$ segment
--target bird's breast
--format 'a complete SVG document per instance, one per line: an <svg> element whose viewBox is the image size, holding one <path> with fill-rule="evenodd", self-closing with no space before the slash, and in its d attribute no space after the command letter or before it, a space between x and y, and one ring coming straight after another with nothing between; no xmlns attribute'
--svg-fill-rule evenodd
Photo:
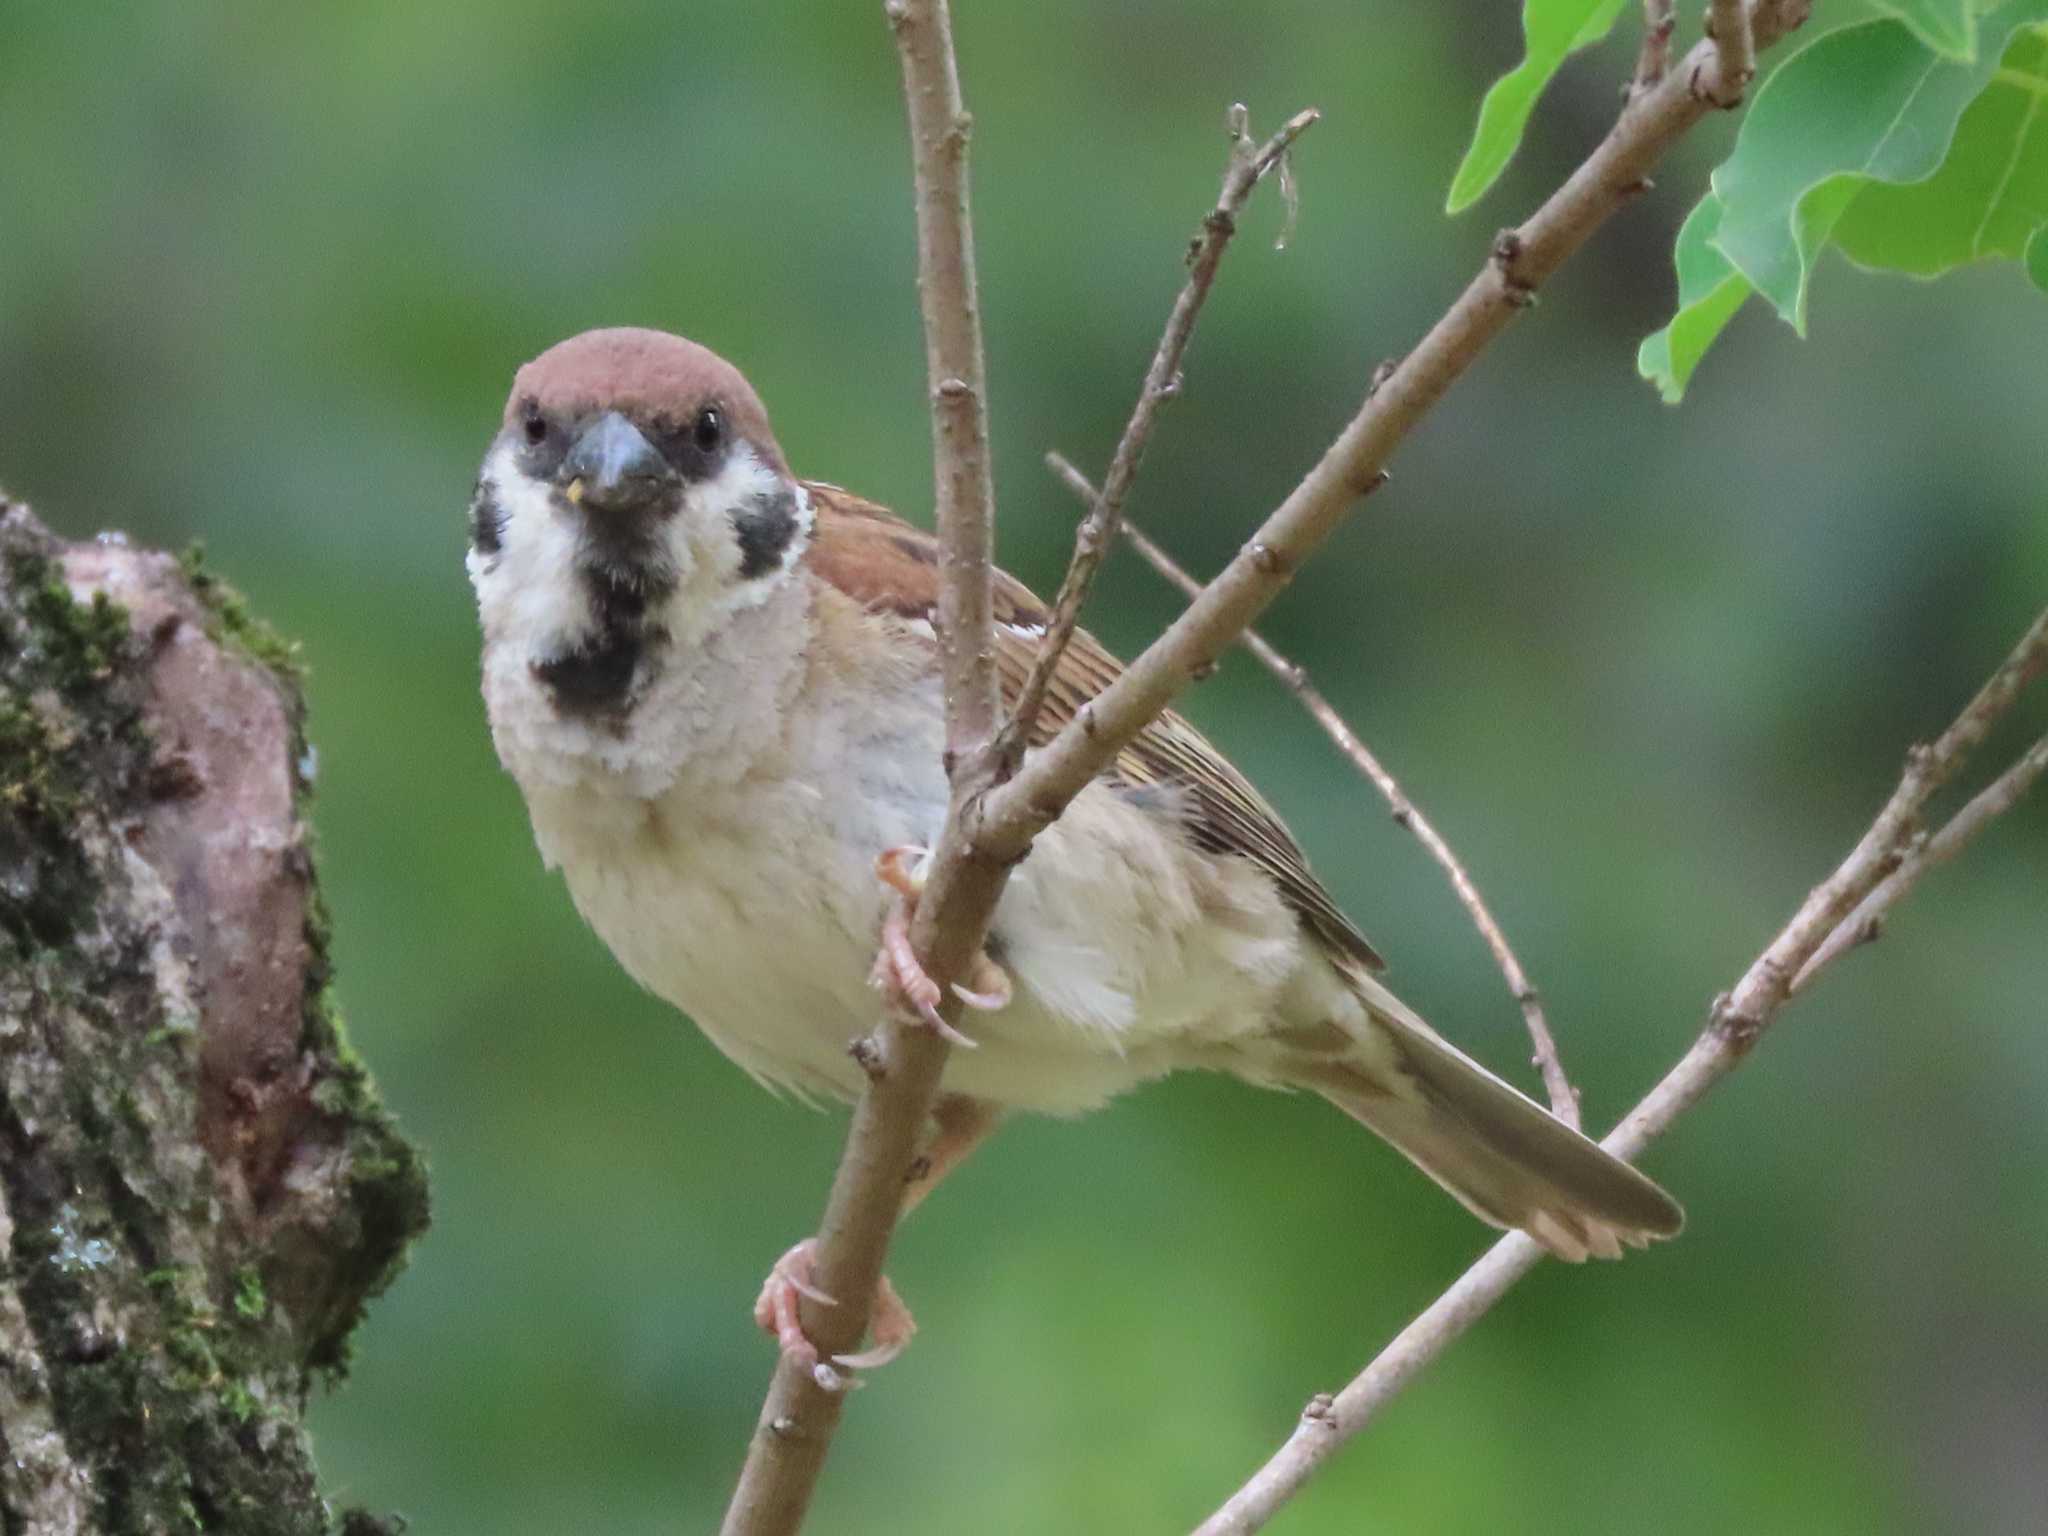
<svg viewBox="0 0 2048 1536"><path fill-rule="evenodd" d="M688 774L654 797L529 788L528 798L543 856L563 872L578 910L637 982L689 1015L730 1056L756 1075L809 1092L841 1095L860 1085L845 1044L873 1021L877 999L866 983L886 894L874 873L875 856L888 846L929 846L944 819L946 788L939 765L937 712L862 709L851 699L793 717L779 747L732 775Z"/></svg>

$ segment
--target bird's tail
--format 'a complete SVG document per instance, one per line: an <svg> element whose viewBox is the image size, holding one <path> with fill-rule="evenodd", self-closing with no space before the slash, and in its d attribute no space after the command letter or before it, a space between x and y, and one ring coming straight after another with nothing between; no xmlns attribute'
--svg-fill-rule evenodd
<svg viewBox="0 0 2048 1536"><path fill-rule="evenodd" d="M1557 1257L1578 1263L1590 1255L1618 1259L1625 1245L1640 1247L1678 1233L1685 1222L1682 1207L1654 1181L1607 1152L1449 1044L1369 976L1346 977L1369 1013L1368 1037L1347 1053L1299 1063L1295 1077L1381 1136L1484 1221L1524 1231Z"/></svg>

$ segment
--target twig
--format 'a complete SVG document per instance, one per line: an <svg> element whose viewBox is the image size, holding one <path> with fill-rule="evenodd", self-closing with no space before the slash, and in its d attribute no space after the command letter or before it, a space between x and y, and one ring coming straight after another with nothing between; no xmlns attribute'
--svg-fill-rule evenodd
<svg viewBox="0 0 2048 1536"><path fill-rule="evenodd" d="M1628 202L1662 154L1711 109L1691 88L1693 80L1719 81L1716 45L1703 41L1688 55L1687 66L1627 109L1599 147L1524 225L1497 237L1489 261L1416 348L1386 374L1320 461L1174 624L1009 781L989 790L979 816L975 847L983 861L1003 866L1021 857L1040 830L1250 624L1337 525L1357 497L1379 483L1390 454L1494 338L1533 301L1535 291L1617 208ZM1768 46L1806 18L1808 0L1778 0L1757 12L1756 42Z"/></svg>
<svg viewBox="0 0 2048 1536"><path fill-rule="evenodd" d="M1494 959L1523 1014L1534 1048L1533 1062L1541 1074L1554 1113L1576 1129L1580 1124L1579 1097L1569 1082L1537 992L1513 952L1503 932L1459 858L1365 743L1354 733L1301 665L1290 660L1254 629L1246 629L1238 641L1291 692L1354 767L1373 784L1387 802L1395 821L1412 833L1442 869ZM1125 524L1124 538L1161 575L1190 599L1200 595L1201 585L1136 525ZM1097 494L1084 475L1057 452L1045 455L1047 465L1078 498L1091 503Z"/></svg>
<svg viewBox="0 0 2048 1536"><path fill-rule="evenodd" d="M996 723L995 675L990 634L993 504L968 191L967 150L971 121L962 102L946 0L889 0L884 9L899 50L909 119L919 243L919 286L931 397L936 517L942 547L938 630L945 703L947 767L980 762ZM922 1128L934 1101L948 1048L937 1032L885 1019L871 1039L856 1043L870 1082L857 1104L817 1237L815 1283L835 1304L804 1298L800 1317L806 1334L826 1358L854 1350L865 1331ZM791 1536L803 1523L845 1396L786 1357L779 1361L722 1528L724 1536ZM932 883L912 935L920 960L943 988L979 949L993 905L954 904L946 933L934 934L940 871L957 868L967 839L960 822L976 788L971 775L957 775ZM943 1012L957 1020L960 1005L947 988Z"/></svg>
<svg viewBox="0 0 2048 1536"><path fill-rule="evenodd" d="M992 584L993 508L983 357L969 198L968 149L972 123L961 96L947 0L889 0L885 7L901 56L913 151L919 254L919 289L932 413L935 519L943 551L937 628L947 716L947 749L955 762L984 744L996 726L995 657L989 643Z"/></svg>
<svg viewBox="0 0 2048 1536"><path fill-rule="evenodd" d="M1877 938L1886 911L1913 888L1929 869L1958 855L1990 821L2012 807L2048 768L2048 737L2044 737L1958 811L1939 832L1910 849L1901 863L1805 964L1794 978L1790 989L1795 996L1824 968L1848 949ZM2014 655L2022 662L2016 667L2010 659L1992 684L2005 687L2007 700L2048 668L2048 612L2044 612Z"/></svg>
<svg viewBox="0 0 2048 1536"><path fill-rule="evenodd" d="M1644 0L1644 33L1630 97L1639 96L1659 84L1665 77L1669 62L1670 44L1676 25L1675 0Z"/></svg>
<svg viewBox="0 0 2048 1536"><path fill-rule="evenodd" d="M1077 530L1073 555L1054 601L1045 634L995 749L1006 774L1021 761L1052 676L1073 635L1081 609L1100 566L1119 534L1123 505L1140 466L1159 407L1181 390L1181 362L1242 208L1265 175L1277 165L1284 165L1294 141L1320 118L1313 108L1298 113L1261 146L1251 142L1247 109L1241 104L1232 106L1227 122L1232 145L1218 198L1188 247L1188 277L1176 300L1103 483Z"/></svg>
<svg viewBox="0 0 2048 1536"><path fill-rule="evenodd" d="M1711 0L1706 32L1716 48L1717 66L1715 78L1710 84L1695 77L1694 87L1711 106L1726 110L1739 106L1755 73L1755 39L1753 33L1750 0Z"/></svg>
<svg viewBox="0 0 2048 1536"><path fill-rule="evenodd" d="M1818 971L1836 934L1857 932L1906 894L1914 881L1895 878L1908 869L1919 814L1929 798L1954 775L2026 684L2048 667L2048 612L2043 612L1994 676L1933 745L1912 749L1898 787L1849 855L1804 903L1731 992L1715 1000L1706 1027L1685 1056L1601 1144L1631 1162L1746 1057L1795 989ZM1304 1421L1266 1463L1193 1536L1246 1536L1262 1528L1338 1447L1357 1434L1421 1371L1491 1308L1543 1255L1534 1241L1517 1232L1500 1240L1412 1322L1321 1411ZM2044 742L1967 806L1927 848L1943 843L1951 853L2012 803L2040 771Z"/></svg>
<svg viewBox="0 0 2048 1536"><path fill-rule="evenodd" d="M2048 768L2048 737L2044 737L1998 778L1967 803L1939 832L1908 854L1899 867L1834 931L1820 950L1807 960L1792 982L1790 992L1796 996L1827 966L1849 949L1874 940L1882 929L1883 917L1934 866L1954 858L1997 817L2013 807Z"/></svg>

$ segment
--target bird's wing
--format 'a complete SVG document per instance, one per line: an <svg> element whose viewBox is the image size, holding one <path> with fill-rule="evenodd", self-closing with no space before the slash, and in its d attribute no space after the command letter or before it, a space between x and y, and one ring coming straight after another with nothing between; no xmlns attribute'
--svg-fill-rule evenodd
<svg viewBox="0 0 2048 1536"><path fill-rule="evenodd" d="M1299 845L1271 806L1208 740L1181 716L1167 710L1120 752L1107 776L1131 786L1161 785L1183 789L1189 835L1205 851L1247 856L1273 878L1287 902L1328 950L1378 971L1384 963L1314 876ZM934 537L882 508L828 483L805 482L818 518L807 558L818 577L866 607L935 622L940 549ZM1043 745L1120 674L1123 665L1085 630L1077 630L1051 680L1032 733L1031 746ZM993 613L998 674L1005 705L1012 705L1035 658L1049 615L1045 605L1024 585L1000 570L995 576Z"/></svg>

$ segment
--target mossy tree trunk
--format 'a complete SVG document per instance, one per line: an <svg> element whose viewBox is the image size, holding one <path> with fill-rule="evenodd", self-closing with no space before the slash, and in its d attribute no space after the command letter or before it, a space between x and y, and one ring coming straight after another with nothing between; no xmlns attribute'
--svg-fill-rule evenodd
<svg viewBox="0 0 2048 1536"><path fill-rule="evenodd" d="M12 1533L321 1533L394 1529L388 1521L332 1511L320 1495L302 1419L311 1387L344 1370L350 1333L426 1221L425 1177L344 1040L330 985L325 929L304 813L310 778L300 689L288 648L248 617L238 598L191 563L110 540L66 545L0 495L0 1327L0 1515Z"/></svg>

